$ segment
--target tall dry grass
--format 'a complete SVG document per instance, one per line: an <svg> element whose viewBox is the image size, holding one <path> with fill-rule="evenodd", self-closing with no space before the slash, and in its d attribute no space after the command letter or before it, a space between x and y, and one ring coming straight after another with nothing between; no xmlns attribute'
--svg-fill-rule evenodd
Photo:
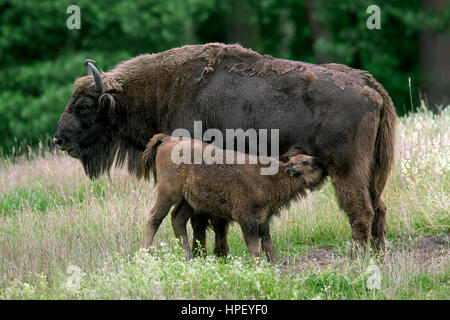
<svg viewBox="0 0 450 320"><path fill-rule="evenodd" d="M79 162L59 153L49 152L30 161L19 159L15 163L3 158L0 165L0 298L252 298L448 298L449 272L448 235L450 231L449 197L450 185L450 111L447 107L438 117L425 110L401 119L398 132L398 159L383 196L388 208L387 232L389 241L388 258L385 264L378 264L382 274L381 289L369 290L366 285L370 258L355 262L348 259L351 231L345 214L339 209L330 183L275 218L271 227L277 250L283 263L275 267L263 263L256 267L245 262L246 250L239 228L232 226L229 239L233 256L227 261L210 258L185 262L179 248L172 246L173 232L168 218L157 233L157 241L167 244L153 256L139 251L143 243L145 221L154 201L154 188L150 183L136 180L121 169L113 171L111 181L105 178L93 182L87 179ZM71 275L70 266L81 269L81 284L74 290L67 286ZM212 232L208 233L208 248L210 255L213 243Z"/></svg>

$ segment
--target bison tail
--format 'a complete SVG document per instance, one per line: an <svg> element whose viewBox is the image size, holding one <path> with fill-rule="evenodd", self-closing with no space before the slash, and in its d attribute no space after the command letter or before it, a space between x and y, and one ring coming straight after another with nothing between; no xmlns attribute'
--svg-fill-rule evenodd
<svg viewBox="0 0 450 320"><path fill-rule="evenodd" d="M372 174L371 192L373 201L375 201L374 205L378 206L378 201L384 189L390 172L395 162L395 151L396 129L397 116L394 105L390 97L383 87L373 77L369 75L369 85L381 95L383 102L383 106L381 110L380 122L375 144L374 160Z"/></svg>
<svg viewBox="0 0 450 320"><path fill-rule="evenodd" d="M150 176L150 172L151 170L154 178L155 184L157 183L156 159L157 150L159 146L163 141L166 136L163 134L156 134L150 139L142 156L142 161L143 175L145 179L149 180Z"/></svg>

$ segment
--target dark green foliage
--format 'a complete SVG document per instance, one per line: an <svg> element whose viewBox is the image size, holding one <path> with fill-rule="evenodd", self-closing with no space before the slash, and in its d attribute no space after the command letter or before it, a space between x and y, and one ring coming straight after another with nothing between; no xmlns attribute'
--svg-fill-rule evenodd
<svg viewBox="0 0 450 320"><path fill-rule="evenodd" d="M141 53L153 53L185 44L213 42L239 42L260 52L278 57L305 61L314 63L317 52L323 53L330 62L342 63L369 71L383 84L394 100L398 113L402 114L411 109L409 94L408 77L412 79L412 91L413 105L418 105L419 65L419 35L423 27L431 27L440 30L446 30L450 16L450 10L444 9L440 17L420 10L420 0L371 1L367 0L349 1L333 1L317 0L314 17L330 35L313 44L305 1L299 0L243 0L239 1L203 0L172 0L98 1L84 0L73 1L31 0L0 0L0 155L11 154L13 145L27 143L33 145L54 133L58 118L70 97L74 80L85 73L82 63L85 58L97 60L100 68L107 71L120 61ZM373 3L381 7L382 30L367 30L366 25L367 15L366 8ZM67 6L77 4L81 10L81 30L69 30L66 26Z"/></svg>

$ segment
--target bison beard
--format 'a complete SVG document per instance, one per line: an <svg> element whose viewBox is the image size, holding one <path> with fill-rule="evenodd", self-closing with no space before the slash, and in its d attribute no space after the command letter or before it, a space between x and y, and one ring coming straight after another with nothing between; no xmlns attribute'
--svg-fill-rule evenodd
<svg viewBox="0 0 450 320"><path fill-rule="evenodd" d="M77 79L72 97L61 118L54 141L64 150L72 150L73 146L89 146L72 152L78 155L89 177L96 178L114 165L121 166L126 163L130 173L141 176L140 156L150 138L156 133L171 134L174 129L185 128L193 135L193 121L202 121L203 129L216 128L223 132L227 129L279 129L279 145L281 154L296 146L320 161L330 176L340 205L348 215L354 242L365 248L370 238L375 249L384 249L386 209L381 196L394 161L396 115L394 106L388 94L378 82L367 72L336 64L317 65L263 56L240 45L213 44L186 46L151 55L142 55L122 63L109 72L100 74L90 61L86 62L93 75ZM185 206L181 206L180 210L192 210Z"/></svg>
<svg viewBox="0 0 450 320"><path fill-rule="evenodd" d="M121 140L116 139L106 144L94 144L87 148L80 149L80 160L86 173L90 179L95 179L105 173L109 174L110 169L114 166L117 167L122 167L126 165L129 173L138 177L139 179L142 175L141 161L142 151L131 145Z"/></svg>

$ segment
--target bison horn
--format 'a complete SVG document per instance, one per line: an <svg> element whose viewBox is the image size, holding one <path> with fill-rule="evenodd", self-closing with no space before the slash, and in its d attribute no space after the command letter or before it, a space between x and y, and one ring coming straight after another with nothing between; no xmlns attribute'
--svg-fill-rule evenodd
<svg viewBox="0 0 450 320"><path fill-rule="evenodd" d="M96 61L89 59L85 59L84 63L86 70L86 72L94 77L96 91L100 93L102 91L103 87L102 81L102 77L100 73L94 65L92 64L96 62Z"/></svg>

